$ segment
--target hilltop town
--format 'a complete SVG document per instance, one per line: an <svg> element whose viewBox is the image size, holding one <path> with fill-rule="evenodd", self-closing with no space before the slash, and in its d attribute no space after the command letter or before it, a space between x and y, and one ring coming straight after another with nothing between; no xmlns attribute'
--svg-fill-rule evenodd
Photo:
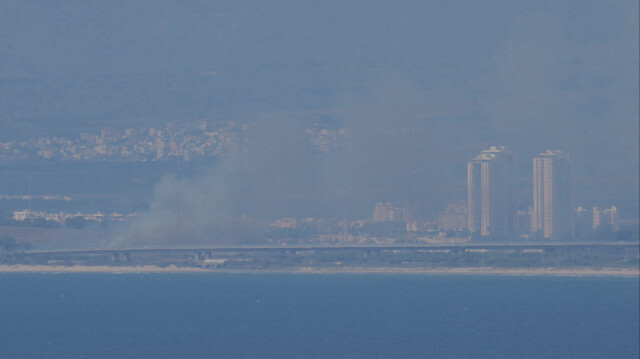
<svg viewBox="0 0 640 359"><path fill-rule="evenodd" d="M161 128L148 127L119 129L112 127L102 128L99 133L82 133L78 138L68 138L56 136L49 136L32 138L22 141L10 141L0 142L0 159L15 160L29 160L96 161L122 161L126 162L179 160L188 162L217 157L242 142L244 133L248 128L248 124L240 124L234 121L226 121L210 119L203 119L199 121L178 123L170 122ZM319 124L315 124L306 129L310 147L317 151L328 152L339 144L340 140L345 134L346 129L331 129Z"/></svg>
<svg viewBox="0 0 640 359"><path fill-rule="evenodd" d="M9 141L0 143L0 158L19 160L39 159L73 161L155 161L176 159L186 161L190 161L219 155L236 142L238 133L242 131L242 127L231 121L226 122L206 119L198 122L190 123L168 123L162 128L127 128L123 130L110 127L104 128L98 133L83 133L77 138L72 139L54 136L32 138L25 141Z"/></svg>

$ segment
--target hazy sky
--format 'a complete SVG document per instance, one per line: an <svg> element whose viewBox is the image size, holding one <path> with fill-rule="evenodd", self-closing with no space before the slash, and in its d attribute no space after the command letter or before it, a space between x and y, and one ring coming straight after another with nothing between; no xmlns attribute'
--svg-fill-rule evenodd
<svg viewBox="0 0 640 359"><path fill-rule="evenodd" d="M268 173L287 172L288 186L320 197L347 191L354 198L368 198L363 207L377 200L435 199L439 204L449 197L464 198L465 162L490 144L508 144L519 152L521 176L530 175L532 155L550 148L560 148L573 154L577 196L591 193L590 184L600 183L598 200L638 199L638 153L638 1L564 1L180 1L0 1L0 140L112 126L161 125L168 121L223 117L252 118L263 131L258 138L267 146L256 151L268 159L248 175L268 178L253 190L278 187L282 179ZM317 161L304 152L293 128L305 129L304 111L329 111L342 127L350 129L350 148ZM282 153L300 153L300 157L282 161ZM294 146L268 152L276 143ZM313 189L307 179L314 178Z"/></svg>

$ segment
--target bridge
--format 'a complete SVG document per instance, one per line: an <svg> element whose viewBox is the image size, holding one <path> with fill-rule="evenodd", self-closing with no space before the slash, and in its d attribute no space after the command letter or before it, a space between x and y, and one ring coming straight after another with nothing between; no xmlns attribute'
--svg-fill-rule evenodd
<svg viewBox="0 0 640 359"><path fill-rule="evenodd" d="M346 245L244 245L228 246L164 247L101 248L81 249L38 250L26 251L21 254L25 256L89 255L109 255L126 258L132 254L159 254L163 253L184 254L192 254L196 255L203 253L211 255L215 253L240 253L263 252L288 253L330 251L354 251L371 252L394 251L444 251L458 253L480 251L544 252L554 252L560 250L567 251L583 249L610 249L614 248L640 250L640 243L617 242L605 243L569 242L558 243L550 242L538 243L468 243L446 244L420 244Z"/></svg>

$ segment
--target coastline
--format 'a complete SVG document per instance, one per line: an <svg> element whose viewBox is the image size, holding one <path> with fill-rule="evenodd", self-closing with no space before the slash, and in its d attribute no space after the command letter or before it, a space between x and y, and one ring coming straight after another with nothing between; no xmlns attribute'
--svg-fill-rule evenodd
<svg viewBox="0 0 640 359"><path fill-rule="evenodd" d="M442 275L450 274L463 275L501 275L542 276L609 276L640 277L640 269L634 268L529 268L464 267L448 268L444 267L426 268L397 268L389 267L367 268L315 268L311 267L274 269L212 269L192 267L178 267L174 266L162 267L150 265L136 266L70 266L48 265L0 265L0 273L137 273L272 273L305 274L409 274Z"/></svg>

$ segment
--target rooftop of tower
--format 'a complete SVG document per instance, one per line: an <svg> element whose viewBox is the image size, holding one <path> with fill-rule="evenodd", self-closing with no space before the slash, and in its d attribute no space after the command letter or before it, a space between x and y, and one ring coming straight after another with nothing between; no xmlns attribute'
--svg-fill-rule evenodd
<svg viewBox="0 0 640 359"><path fill-rule="evenodd" d="M556 149L554 150L549 150L549 149L544 152L540 153L537 157L543 157L541 158L547 157L566 158L568 159L569 155L565 152L561 150Z"/></svg>
<svg viewBox="0 0 640 359"><path fill-rule="evenodd" d="M511 152L507 146L490 146L490 148L482 151L471 160L474 161L485 161L500 157L504 155L511 155Z"/></svg>

